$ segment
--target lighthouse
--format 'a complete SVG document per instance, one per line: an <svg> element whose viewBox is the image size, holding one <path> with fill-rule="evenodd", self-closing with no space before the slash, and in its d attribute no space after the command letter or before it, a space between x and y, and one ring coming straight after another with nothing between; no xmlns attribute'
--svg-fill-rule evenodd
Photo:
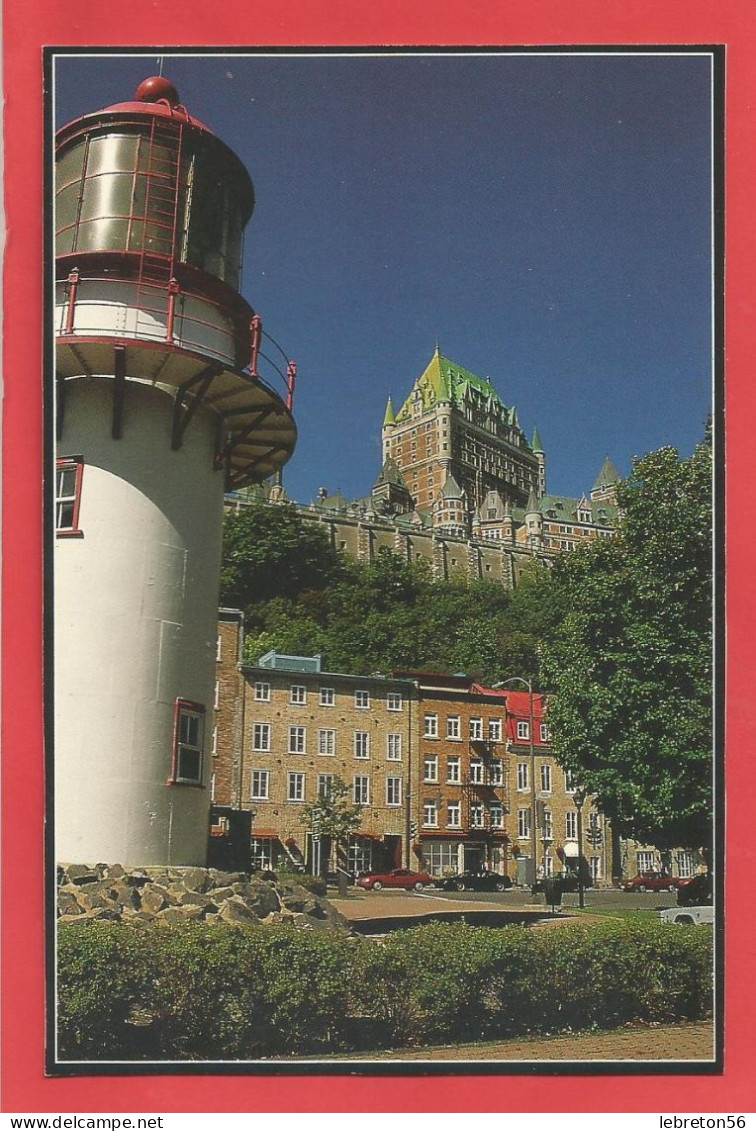
<svg viewBox="0 0 756 1131"><path fill-rule="evenodd" d="M86 115L62 127L56 137L55 213L55 424L54 685L55 847L58 861L185 866L206 863L223 492L268 478L290 458L297 438L292 413L295 365L284 357L261 376L263 330L260 318L239 292L243 232L255 206L252 180L237 156L182 105L174 85L158 77L143 81L132 100Z"/></svg>

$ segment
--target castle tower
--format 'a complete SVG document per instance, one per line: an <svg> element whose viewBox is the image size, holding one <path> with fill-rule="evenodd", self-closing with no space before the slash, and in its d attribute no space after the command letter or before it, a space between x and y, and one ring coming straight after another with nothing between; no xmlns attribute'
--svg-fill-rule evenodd
<svg viewBox="0 0 756 1131"><path fill-rule="evenodd" d="M545 457L542 450L538 455L528 443L518 421L516 410L503 403L488 378L480 378L442 355L438 347L397 413L389 401L382 431L384 461L389 456L397 463L420 512L437 505L447 474L451 475L464 492L470 513L481 506L488 492L493 490L514 507L524 507L531 489L539 493L545 480Z"/></svg>
<svg viewBox="0 0 756 1131"><path fill-rule="evenodd" d="M295 367L289 362L279 394L258 376L261 320L238 292L243 230L254 208L253 182L235 154L181 105L175 87L162 77L142 82L134 100L91 113L62 127L56 138L56 393L57 473L55 569L55 831L57 859L72 862L118 862L130 865L203 865L206 854L223 489L255 483L273 474L291 456L297 436L291 413Z"/></svg>
<svg viewBox="0 0 756 1131"><path fill-rule="evenodd" d="M608 454L603 463L590 494L591 500L595 502L608 502L616 505L616 489L621 477Z"/></svg>
<svg viewBox="0 0 756 1131"><path fill-rule="evenodd" d="M543 518L539 506L535 491L531 491L525 510L525 525L527 542L530 547L535 550L540 550L543 545Z"/></svg>
<svg viewBox="0 0 756 1131"><path fill-rule="evenodd" d="M540 499L546 494L546 460L539 432L537 427L535 427L531 444L531 448L538 462L538 476L539 480L538 495Z"/></svg>

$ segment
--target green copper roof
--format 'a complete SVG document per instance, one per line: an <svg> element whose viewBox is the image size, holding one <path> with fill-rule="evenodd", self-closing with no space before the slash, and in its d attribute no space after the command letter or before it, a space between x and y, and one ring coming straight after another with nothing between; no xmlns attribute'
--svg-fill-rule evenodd
<svg viewBox="0 0 756 1131"><path fill-rule="evenodd" d="M616 484L620 481L621 477L619 473L608 455L607 455L603 463L597 478L593 486L592 490L596 491Z"/></svg>
<svg viewBox="0 0 756 1131"><path fill-rule="evenodd" d="M539 432L537 426L534 429L531 447L534 453L543 454L543 448Z"/></svg>
<svg viewBox="0 0 756 1131"><path fill-rule="evenodd" d="M383 427L394 424L396 420L391 397L389 393L384 419Z"/></svg>
<svg viewBox="0 0 756 1131"><path fill-rule="evenodd" d="M417 393L421 397L423 413L438 404L452 404L457 407L461 407L466 395L471 391L491 400L492 404L507 416L509 423L516 424L515 412L504 405L488 378L482 378L465 369L444 356L436 349L428 366L415 383L412 392L394 419L401 422L411 416Z"/></svg>

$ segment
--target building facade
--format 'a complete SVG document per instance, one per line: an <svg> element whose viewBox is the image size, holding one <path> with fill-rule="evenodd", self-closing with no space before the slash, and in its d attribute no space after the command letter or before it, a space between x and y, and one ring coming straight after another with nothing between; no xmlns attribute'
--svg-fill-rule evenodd
<svg viewBox="0 0 756 1131"><path fill-rule="evenodd" d="M231 610L221 614L218 637L216 735L214 762L214 831L220 838L230 831L223 823L225 809L251 813L250 838L252 868L273 868L285 862L298 869L327 871L341 864L353 872L396 867L409 862L409 809L416 736L416 696L413 681L322 671L320 657L283 656L272 651L253 667L240 663L241 615ZM362 819L339 860L336 845L313 840L313 830L305 816L305 808L328 794L336 777L349 787L351 801L362 808Z"/></svg>

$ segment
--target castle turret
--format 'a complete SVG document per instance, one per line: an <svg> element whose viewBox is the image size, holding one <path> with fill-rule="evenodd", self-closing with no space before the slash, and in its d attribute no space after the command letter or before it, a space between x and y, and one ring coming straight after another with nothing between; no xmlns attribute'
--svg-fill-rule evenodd
<svg viewBox="0 0 756 1131"><path fill-rule="evenodd" d="M539 506L535 491L531 491L525 508L525 522L527 542L530 547L535 550L540 550L543 545L543 518Z"/></svg>
<svg viewBox="0 0 756 1131"><path fill-rule="evenodd" d="M538 495L540 499L546 494L546 459L537 425L534 429L531 448L538 462Z"/></svg>
<svg viewBox="0 0 756 1131"><path fill-rule="evenodd" d="M180 104L177 90L163 77L144 81L133 100L87 115L62 127L56 138L56 427L58 453L54 603L55 673L55 838L59 861L202 865L206 853L223 490L262 481L289 459L297 438L291 413L295 366L288 362L280 392L258 374L262 321L238 292L243 230L253 211L254 191L249 175L233 152Z"/></svg>
<svg viewBox="0 0 756 1131"><path fill-rule="evenodd" d="M603 501L616 504L616 489L621 477L608 454L604 460L590 495L592 501Z"/></svg>

